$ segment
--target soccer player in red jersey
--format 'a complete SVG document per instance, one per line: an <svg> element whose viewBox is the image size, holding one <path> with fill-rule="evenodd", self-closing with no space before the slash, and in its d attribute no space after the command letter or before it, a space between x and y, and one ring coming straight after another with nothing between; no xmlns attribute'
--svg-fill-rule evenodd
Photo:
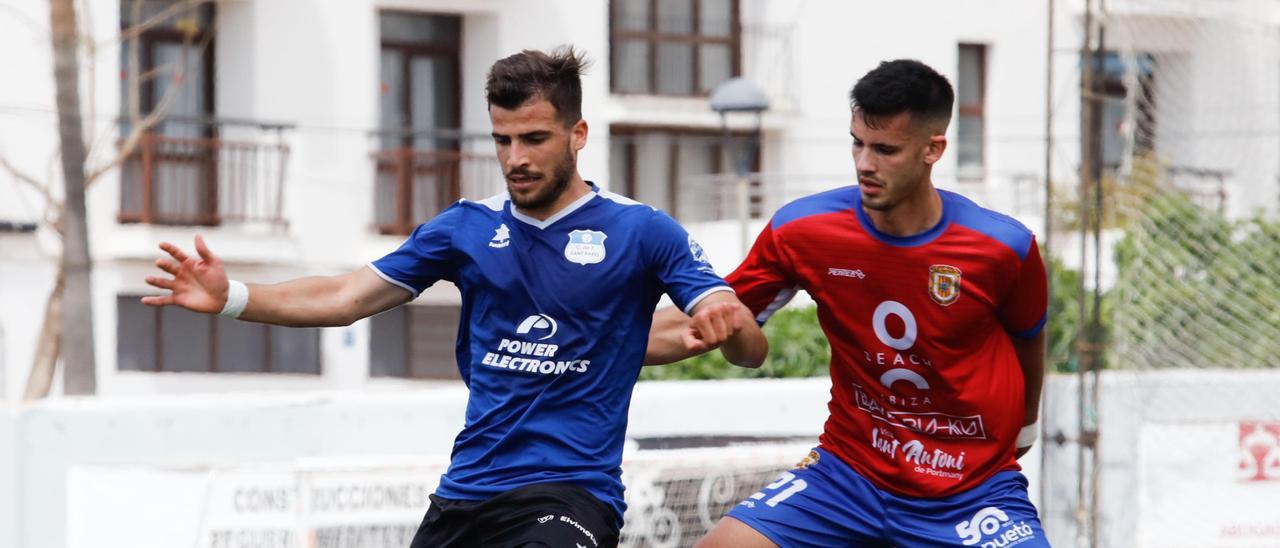
<svg viewBox="0 0 1280 548"><path fill-rule="evenodd" d="M830 415L817 446L800 465L733 508L698 545L702 547L837 546L1048 546L1016 460L1034 442L1042 380L1047 277L1033 234L1017 221L933 186L930 172L945 152L954 93L947 79L919 61L901 60L882 63L859 80L851 92L853 155L859 184L802 198L781 208L757 239L746 260L726 279L762 325L801 288L816 300L818 320L832 347ZM671 309L658 312L649 345L649 363L664 363L684 357L676 336L689 320Z"/></svg>

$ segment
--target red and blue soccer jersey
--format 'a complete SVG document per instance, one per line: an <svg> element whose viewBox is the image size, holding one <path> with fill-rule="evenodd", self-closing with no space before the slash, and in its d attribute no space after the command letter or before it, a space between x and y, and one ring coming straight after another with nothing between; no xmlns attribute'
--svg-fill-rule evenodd
<svg viewBox="0 0 1280 548"><path fill-rule="evenodd" d="M762 324L801 288L816 301L819 322L831 345L832 400L820 444L878 487L890 492L915 497L940 497L967 490L1002 470L1017 470L1014 444L1024 418L1024 378L1011 338L1036 338L1046 321L1047 277L1033 234L1016 220L980 207L958 194L942 191L943 217L934 228L912 237L896 237L877 232L862 207L858 187L851 186L803 198L781 208L758 238L746 260L727 279Z"/></svg>

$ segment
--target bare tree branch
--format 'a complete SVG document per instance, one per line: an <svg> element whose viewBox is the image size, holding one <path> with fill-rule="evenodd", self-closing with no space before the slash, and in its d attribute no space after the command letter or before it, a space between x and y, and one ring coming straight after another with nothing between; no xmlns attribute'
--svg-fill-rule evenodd
<svg viewBox="0 0 1280 548"><path fill-rule="evenodd" d="M122 31L120 35L111 41L125 41L135 39L147 31L161 24L166 20L180 13L196 9L202 5L216 2L218 0L185 0L181 2L175 2L161 12ZM142 0L134 0L132 8L133 19L136 21L141 15Z"/></svg>
<svg viewBox="0 0 1280 548"><path fill-rule="evenodd" d="M25 184L40 194L48 204L57 201L48 188L39 181L30 175L23 172L9 162L5 156L0 155L0 167L18 181Z"/></svg>
<svg viewBox="0 0 1280 548"><path fill-rule="evenodd" d="M106 173L122 165L133 153L144 135L164 119L183 86L174 84L184 82L187 71L186 57L182 56L178 63L154 68L144 73L150 77L164 73L167 68L176 67L171 76L171 84L167 86L163 95L146 116L141 116L140 86L142 81L138 71L141 64L138 49L138 39L128 39L129 46L128 70L130 81L133 85L128 86L128 93L130 132L121 142L117 153L111 162L88 171L86 178L86 185L90 185ZM193 10L204 4L213 2L215 0L188 0L187 2L176 4L144 23L152 25L177 13L173 7L184 5ZM199 44L195 46L199 56L203 54L208 48L216 32L216 20L213 28L205 32ZM140 16L142 0L134 0L133 10L135 18ZM192 47L190 35L184 38L184 47Z"/></svg>
<svg viewBox="0 0 1280 548"><path fill-rule="evenodd" d="M36 191L43 198L44 204L41 221L53 229L58 236L62 236L62 225L60 221L62 208L62 202L53 195L49 184L42 183L34 177L22 171L8 161L6 157L0 154L0 169L10 174L14 179Z"/></svg>
<svg viewBox="0 0 1280 548"><path fill-rule="evenodd" d="M65 279L63 267L59 265L55 279L55 284L47 299L44 317L36 347L36 351L23 395L25 402L48 397L55 375L56 365L61 353L61 321L63 309L63 296L65 289Z"/></svg>
<svg viewBox="0 0 1280 548"><path fill-rule="evenodd" d="M49 28L44 24L36 20L25 14L17 8L4 4L0 4L0 10L6 11L15 20L23 24L36 34L43 40L49 39Z"/></svg>

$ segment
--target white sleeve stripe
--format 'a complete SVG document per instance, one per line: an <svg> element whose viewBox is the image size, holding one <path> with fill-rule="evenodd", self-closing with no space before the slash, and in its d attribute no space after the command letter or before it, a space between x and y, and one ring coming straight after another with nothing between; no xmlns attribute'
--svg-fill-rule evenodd
<svg viewBox="0 0 1280 548"><path fill-rule="evenodd" d="M375 274L387 282L406 290L415 298L419 296L419 292L410 286L404 283L394 279L381 271L372 263L368 263L367 267L371 269Z"/></svg>
<svg viewBox="0 0 1280 548"><path fill-rule="evenodd" d="M763 325L775 313L789 302L798 292L799 287L792 287L779 292L775 298L756 318L757 323Z"/></svg>
<svg viewBox="0 0 1280 548"><path fill-rule="evenodd" d="M684 309L685 315L690 315L695 306L704 299L713 293L727 291L733 293L734 291L730 286L717 286L709 289L700 294L689 302Z"/></svg>

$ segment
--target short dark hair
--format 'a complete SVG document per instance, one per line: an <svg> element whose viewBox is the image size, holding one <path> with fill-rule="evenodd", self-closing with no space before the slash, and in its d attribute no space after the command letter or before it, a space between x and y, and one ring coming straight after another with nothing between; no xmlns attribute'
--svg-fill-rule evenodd
<svg viewBox="0 0 1280 548"><path fill-rule="evenodd" d="M852 89L850 95L850 107L860 111L873 128L876 120L906 112L928 121L939 122L945 127L950 120L954 99L954 91L948 80L929 66L919 61L907 59L899 59L882 63L859 79Z"/></svg>
<svg viewBox="0 0 1280 548"><path fill-rule="evenodd" d="M572 46L561 46L549 53L537 50L525 50L495 62L488 73L486 85L486 97L489 105L496 105L502 108L514 110L534 98L543 98L551 103L567 127L582 119L581 110L582 96L581 75L590 63L582 53L575 51Z"/></svg>

